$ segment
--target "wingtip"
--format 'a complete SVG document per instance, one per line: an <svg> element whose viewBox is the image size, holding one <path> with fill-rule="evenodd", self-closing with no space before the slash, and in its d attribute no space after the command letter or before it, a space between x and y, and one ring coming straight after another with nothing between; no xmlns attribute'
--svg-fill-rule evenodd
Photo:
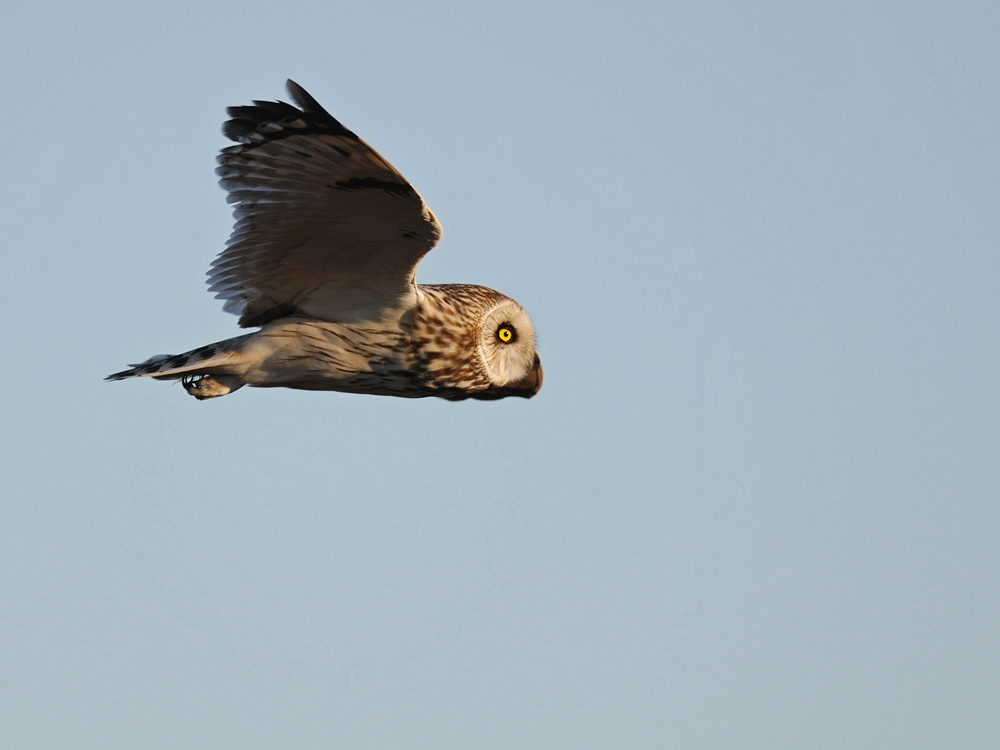
<svg viewBox="0 0 1000 750"><path fill-rule="evenodd" d="M286 90L291 99L304 111L314 113L321 114L333 119L331 115L300 85L290 78L286 80Z"/></svg>
<svg viewBox="0 0 1000 750"><path fill-rule="evenodd" d="M307 103L316 104L315 99L299 84L290 78L285 81L285 89L290 98L297 104L305 110Z"/></svg>

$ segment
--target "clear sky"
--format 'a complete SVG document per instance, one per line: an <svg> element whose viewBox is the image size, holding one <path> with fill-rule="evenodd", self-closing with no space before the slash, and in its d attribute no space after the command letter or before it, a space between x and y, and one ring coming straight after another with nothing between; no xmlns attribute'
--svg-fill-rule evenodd
<svg viewBox="0 0 1000 750"><path fill-rule="evenodd" d="M51 3L11 0L0 24L0 93L3 99L0 240L4 356L0 526L0 744L5 748L444 748L995 749L1000 735L1000 306L1000 51L996 2L676 2L388 3L290 2ZM525 305L539 333L546 385L536 399L456 403L247 388L217 401L195 402L178 385L101 378L156 353L175 353L237 334L236 323L206 291L203 274L226 240L232 219L213 173L225 106L281 97L290 76L401 170L442 220L445 240L419 267L419 281L488 284Z"/></svg>

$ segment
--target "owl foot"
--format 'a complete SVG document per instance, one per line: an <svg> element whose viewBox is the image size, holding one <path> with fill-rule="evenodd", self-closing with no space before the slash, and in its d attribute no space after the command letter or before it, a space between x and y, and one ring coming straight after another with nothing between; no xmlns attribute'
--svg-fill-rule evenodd
<svg viewBox="0 0 1000 750"><path fill-rule="evenodd" d="M237 376L226 375L200 375L181 378L182 384L186 391L197 399L202 400L223 396L245 385Z"/></svg>

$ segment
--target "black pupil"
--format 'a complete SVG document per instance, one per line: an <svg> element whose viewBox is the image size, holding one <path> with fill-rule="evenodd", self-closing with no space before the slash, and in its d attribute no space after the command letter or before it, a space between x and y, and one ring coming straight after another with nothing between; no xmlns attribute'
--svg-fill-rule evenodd
<svg viewBox="0 0 1000 750"><path fill-rule="evenodd" d="M505 343L512 343L516 337L513 327L508 325L501 325L497 331L497 335L500 340Z"/></svg>

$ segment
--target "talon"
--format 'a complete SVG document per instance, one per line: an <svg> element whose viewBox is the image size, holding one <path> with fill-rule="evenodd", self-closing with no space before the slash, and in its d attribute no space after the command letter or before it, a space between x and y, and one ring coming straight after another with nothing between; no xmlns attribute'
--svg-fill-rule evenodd
<svg viewBox="0 0 1000 750"><path fill-rule="evenodd" d="M237 376L223 375L199 374L201 375L186 376L181 378L182 385L189 394L200 400L218 397L229 393L243 386L243 382Z"/></svg>
<svg viewBox="0 0 1000 750"><path fill-rule="evenodd" d="M203 375L183 376L181 380L183 386L188 393L200 399L204 397L201 392L203 387L202 382L209 376Z"/></svg>

